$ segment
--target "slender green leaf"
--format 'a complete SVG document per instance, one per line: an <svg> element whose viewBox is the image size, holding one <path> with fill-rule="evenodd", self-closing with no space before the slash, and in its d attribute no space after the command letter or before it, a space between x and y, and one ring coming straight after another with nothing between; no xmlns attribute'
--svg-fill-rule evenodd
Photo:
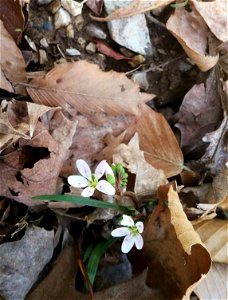
<svg viewBox="0 0 228 300"><path fill-rule="evenodd" d="M63 195L39 195L41 196L36 196L31 199L38 200L48 200L57 201L70 202L77 203L82 205L86 205L99 208L111 208L120 210L125 212L131 210L131 208L112 203L106 202L99 200L95 200L97 199L83 197L79 196Z"/></svg>
<svg viewBox="0 0 228 300"><path fill-rule="evenodd" d="M90 256L92 252L93 248L93 244L90 244L87 248L83 258L83 262L85 263L86 261Z"/></svg>
<svg viewBox="0 0 228 300"><path fill-rule="evenodd" d="M180 3L172 4L170 6L176 9L182 8L188 4L188 0L185 1Z"/></svg>
<svg viewBox="0 0 228 300"><path fill-rule="evenodd" d="M115 243L118 239L119 238L112 238L107 241L99 243L93 250L91 254L86 269L91 283L93 286L94 281L97 271L100 260L103 255L111 245Z"/></svg>

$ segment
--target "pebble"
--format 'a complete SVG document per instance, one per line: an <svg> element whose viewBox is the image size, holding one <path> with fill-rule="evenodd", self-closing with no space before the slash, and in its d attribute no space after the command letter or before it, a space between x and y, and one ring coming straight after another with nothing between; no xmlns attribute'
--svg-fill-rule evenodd
<svg viewBox="0 0 228 300"><path fill-rule="evenodd" d="M73 25L71 22L67 27L67 36L71 38L74 38L74 30Z"/></svg>
<svg viewBox="0 0 228 300"><path fill-rule="evenodd" d="M37 4L40 5L46 5L52 2L54 0L37 0Z"/></svg>
<svg viewBox="0 0 228 300"><path fill-rule="evenodd" d="M94 54L96 51L96 45L94 43L90 42L86 47L86 52L89 54Z"/></svg>
<svg viewBox="0 0 228 300"><path fill-rule="evenodd" d="M125 47L135 52L143 55L148 56L152 55L152 46L148 28L147 26L146 19L144 14L139 14L123 19L114 20L107 22L109 30L111 37L114 41L120 45ZM105 7L106 11L109 15L114 11L119 8L120 8L130 4L128 3L133 1L116 1L104 0Z"/></svg>
<svg viewBox="0 0 228 300"><path fill-rule="evenodd" d="M94 24L88 24L90 25L86 26L86 32L90 37L95 38L101 39L105 39L107 38L107 34L104 32L105 31L96 25Z"/></svg>
<svg viewBox="0 0 228 300"><path fill-rule="evenodd" d="M80 37L77 39L78 44L80 45L82 49L84 49L86 44L86 40L84 38Z"/></svg>
<svg viewBox="0 0 228 300"><path fill-rule="evenodd" d="M140 71L142 72L137 72L133 74L131 78L134 82L138 83L138 84L143 90L147 91L149 87L149 82L148 84L147 76L146 72Z"/></svg>
<svg viewBox="0 0 228 300"><path fill-rule="evenodd" d="M76 16L81 14L82 13L83 3L80 3L76 1L68 0L62 0L61 3L62 7L69 12L72 16Z"/></svg>
<svg viewBox="0 0 228 300"><path fill-rule="evenodd" d="M66 49L66 54L70 56L80 56L81 55L80 51L75 48L70 48Z"/></svg>
<svg viewBox="0 0 228 300"><path fill-rule="evenodd" d="M47 55L45 50L41 49L39 51L39 60L41 65L45 65L48 61Z"/></svg>
<svg viewBox="0 0 228 300"><path fill-rule="evenodd" d="M43 37L40 41L40 45L45 48L48 48L49 45L45 37Z"/></svg>
<svg viewBox="0 0 228 300"><path fill-rule="evenodd" d="M62 27L65 27L69 25L71 21L71 17L69 13L65 10L62 8L60 8L55 15L54 20L55 24L55 28L58 29Z"/></svg>
<svg viewBox="0 0 228 300"><path fill-rule="evenodd" d="M80 31L81 31L84 25L84 17L83 19L82 15L79 15L75 17L74 20L74 24L77 30Z"/></svg>
<svg viewBox="0 0 228 300"><path fill-rule="evenodd" d="M61 3L60 0L55 0L51 2L46 9L54 15L61 7Z"/></svg>

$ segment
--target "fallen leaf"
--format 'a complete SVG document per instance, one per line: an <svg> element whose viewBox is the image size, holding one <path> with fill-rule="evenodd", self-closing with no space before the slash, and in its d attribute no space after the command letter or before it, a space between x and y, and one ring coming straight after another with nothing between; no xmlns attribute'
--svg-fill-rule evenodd
<svg viewBox="0 0 228 300"><path fill-rule="evenodd" d="M95 40L97 51L102 53L103 54L116 60L133 60L133 58L127 57L122 54L117 52L110 47L109 45L102 41L97 39Z"/></svg>
<svg viewBox="0 0 228 300"><path fill-rule="evenodd" d="M167 178L174 176L180 173L183 167L183 155L177 141L175 136L168 123L162 114L155 112L150 108L144 105L142 114L130 128L129 126L129 131L138 132L139 138L139 144L140 148L144 153L146 161L151 164L154 168L163 170Z"/></svg>
<svg viewBox="0 0 228 300"><path fill-rule="evenodd" d="M202 138L206 133L213 131L216 127L220 119L221 115L221 107L220 102L218 97L217 86L217 82L215 77L215 73L216 72L212 71L207 80L205 85L202 83L198 85L194 85L187 94L186 94L178 112L174 117L179 121L174 125L181 130L181 147L184 147L185 153L189 153L203 145Z"/></svg>
<svg viewBox="0 0 228 300"><path fill-rule="evenodd" d="M159 202L152 214L150 214L145 224L145 229L143 233L144 245L143 250L132 253L134 256L133 264L138 266L139 271L148 266L148 271L146 283L151 287L159 290L162 294L170 299L188 299L191 292L202 278L207 274L210 268L211 262L210 256L190 222L188 220L184 212L177 193L172 186L166 185L159 188L157 193Z"/></svg>
<svg viewBox="0 0 228 300"><path fill-rule="evenodd" d="M4 26L2 21L0 19L0 33L1 31L0 40L0 54L1 52L0 61L1 69L0 88L7 88L7 91L16 93L17 94L27 95L26 91L24 86L16 85L21 82L26 83L27 81L25 67L25 63L22 55L16 44L11 36L7 31ZM9 82L6 85L6 79ZM3 81L3 86L2 84Z"/></svg>
<svg viewBox="0 0 228 300"><path fill-rule="evenodd" d="M102 18L91 16L92 19L98 21L109 21L117 19L126 18L131 16L149 11L163 6L166 6L171 3L175 1L173 0L154 0L146 1L136 0L132 0L128 6L120 8L116 10L110 15L106 17Z"/></svg>
<svg viewBox="0 0 228 300"><path fill-rule="evenodd" d="M56 66L44 77L38 77L32 80L27 89L34 102L40 104L51 106L60 106L70 113L75 115L75 110L83 114L93 116L105 114L114 115L122 114L139 115L142 104L150 100L154 95L139 92L139 86L129 79L122 73L118 73L114 71L105 72L101 71L97 65L89 63L85 61L80 61L76 62L60 64Z"/></svg>
<svg viewBox="0 0 228 300"><path fill-rule="evenodd" d="M100 15L101 12L103 7L103 0L87 0L86 3L86 4L96 15Z"/></svg>
<svg viewBox="0 0 228 300"><path fill-rule="evenodd" d="M207 299L227 299L228 297L227 282L227 268L228 268L227 264L215 263L213 263L211 268L205 279L201 282L199 284L194 291L194 293L198 296L200 300Z"/></svg>
<svg viewBox="0 0 228 300"><path fill-rule="evenodd" d="M22 34L24 27L24 16L22 10L22 6L19 0L3 0L1 1L0 12L0 19L2 20L5 27L8 32L13 38L16 43L19 44Z"/></svg>
<svg viewBox="0 0 228 300"><path fill-rule="evenodd" d="M212 2L200 2L195 0L191 0L195 8L198 12L203 18L213 34L220 40L224 42L228 41L227 29L228 25L227 12L227 0L215 0Z"/></svg>
<svg viewBox="0 0 228 300"><path fill-rule="evenodd" d="M214 56L210 56L206 55L207 43L207 34L208 30L206 25L202 17L194 9L190 12L184 9L176 9L173 15L171 15L166 24L167 29L174 35L185 51L188 56L194 61L201 71L205 72L215 66L219 59L219 55Z"/></svg>
<svg viewBox="0 0 228 300"><path fill-rule="evenodd" d="M228 224L227 220L213 219L214 220L204 221L198 224L194 225L194 227L196 231L199 235L202 241L206 246L208 250L213 261L221 263L228 263L228 255L227 251L228 243L227 235L228 229Z"/></svg>
<svg viewBox="0 0 228 300"><path fill-rule="evenodd" d="M164 172L161 170L156 169L145 160L143 151L140 150L139 145L139 138L137 132L127 145L121 143L115 150L113 156L113 162L117 164L118 163L122 163L123 166L127 168L127 170L133 174L136 174L135 184L134 188L134 192L137 198L150 195L155 195L157 190L160 185L167 183L167 181Z"/></svg>

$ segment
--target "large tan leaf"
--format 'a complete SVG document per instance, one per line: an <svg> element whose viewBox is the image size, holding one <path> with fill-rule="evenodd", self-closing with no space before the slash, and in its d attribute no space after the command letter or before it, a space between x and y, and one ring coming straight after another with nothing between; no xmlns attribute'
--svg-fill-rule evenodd
<svg viewBox="0 0 228 300"><path fill-rule="evenodd" d="M180 173L183 167L183 155L177 141L175 136L172 131L169 125L163 115L154 111L147 106L143 106L143 112L141 116L137 119L136 123L132 126L137 133L138 131L140 149L143 151L147 162L151 164L154 168L163 170L167 178L171 177Z"/></svg>
<svg viewBox="0 0 228 300"><path fill-rule="evenodd" d="M110 15L106 17L102 18L92 16L92 20L93 19L97 21L109 21L117 19L126 18L131 16L149 11L160 7L165 6L175 1L173 0L151 0L147 1L137 0L132 0L128 6L120 8L115 11Z"/></svg>
<svg viewBox="0 0 228 300"><path fill-rule="evenodd" d="M214 56L210 56L206 55L207 43L207 36L208 30L206 25L202 17L194 10L191 12L189 12L183 8L184 9L176 9L174 14L170 17L166 24L167 29L174 35L185 51L188 56L194 61L201 71L206 72L214 66L218 63L219 55Z"/></svg>
<svg viewBox="0 0 228 300"><path fill-rule="evenodd" d="M34 102L37 103L49 106L60 106L70 113L75 115L75 110L80 113L92 116L94 118L97 114L101 115L106 113L110 115L127 114L140 115L140 106L144 103L150 100L154 96L144 93L140 93L138 85L129 79L122 73L118 73L114 71L105 72L101 71L97 65L83 61L75 62L62 64L56 66L44 77L38 77L32 80L27 89Z"/></svg>
<svg viewBox="0 0 228 300"><path fill-rule="evenodd" d="M27 94L25 88L22 86L16 84L21 83L19 82L26 83L27 81L25 67L25 63L22 55L16 44L11 36L7 31L4 26L2 21L0 19L0 54L1 52L0 59L0 63L1 69L0 76L1 74L0 81L0 87L10 92L13 92L25 95Z"/></svg>
<svg viewBox="0 0 228 300"><path fill-rule="evenodd" d="M167 185L159 187L157 195L159 202L152 214L150 214L145 224L145 229L143 234L144 242L143 250L132 253L134 257L133 265L137 264L139 270L148 266L147 284L153 288L159 289L169 299L188 299L191 292L196 285L205 275L209 271L211 263L210 255L202 243L199 236L195 231L193 227L187 218L184 212L177 193L172 186Z"/></svg>
<svg viewBox="0 0 228 300"><path fill-rule="evenodd" d="M194 226L195 229L200 236L202 241L206 246L209 251L213 261L223 263L228 263L228 251L227 253L228 245L228 235L227 237L228 229L228 224L227 220L213 219L214 220L205 221L195 225Z"/></svg>
<svg viewBox="0 0 228 300"><path fill-rule="evenodd" d="M205 279L201 282L199 284L194 291L199 298L200 300L213 299L223 300L228 299L228 288L227 284L228 272L228 265L219 263L213 263L211 268Z"/></svg>
<svg viewBox="0 0 228 300"><path fill-rule="evenodd" d="M203 18L207 24L210 29L217 38L225 43L228 39L228 32L227 34L228 20L227 16L228 8L228 4L227 0L215 0L211 2L205 2L193 0L191 0L191 1L196 9Z"/></svg>

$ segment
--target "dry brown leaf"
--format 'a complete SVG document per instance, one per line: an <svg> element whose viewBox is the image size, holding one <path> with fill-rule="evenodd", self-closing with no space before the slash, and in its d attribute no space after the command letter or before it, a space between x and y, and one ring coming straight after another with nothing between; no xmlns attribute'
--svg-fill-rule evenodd
<svg viewBox="0 0 228 300"><path fill-rule="evenodd" d="M165 6L175 1L173 0L152 0L146 1L136 0L132 0L128 6L121 8L120 8L115 11L110 15L106 17L102 18L91 16L92 19L98 21L109 21L117 19L126 18L131 16L149 11L160 7Z"/></svg>
<svg viewBox="0 0 228 300"><path fill-rule="evenodd" d="M166 24L167 29L174 35L185 51L188 56L194 61L201 71L205 72L215 66L219 59L219 55L214 56L210 56L206 55L207 41L207 33L208 29L202 17L193 9L191 13L184 9L176 9L174 14L170 16L170 17Z"/></svg>
<svg viewBox="0 0 228 300"><path fill-rule="evenodd" d="M139 142L140 148L144 153L146 161L151 164L154 168L163 170L167 178L174 176L180 173L183 167L183 155L177 141L175 136L169 125L163 115L154 111L148 107L144 105L142 115L137 120L135 124L133 124L129 130L133 130L133 132L138 132L139 138Z"/></svg>
<svg viewBox="0 0 228 300"><path fill-rule="evenodd" d="M144 248L140 251L132 253L134 259L133 264L138 264L138 270L142 269L148 266L147 284L153 288L160 290L169 300L176 299L188 298L195 285L206 275L210 268L211 262L209 253L202 244L200 238L187 218L184 212L177 193L173 188L168 185L162 186L158 189L158 196L159 202L152 214L150 214L145 224L145 229L143 233L144 243Z"/></svg>
<svg viewBox="0 0 228 300"><path fill-rule="evenodd" d="M157 190L160 185L167 183L167 181L164 172L161 170L155 169L151 164L147 163L144 157L143 151L140 150L139 145L139 138L137 132L127 145L121 143L115 150L113 156L113 163L122 163L124 167L126 167L132 174L136 174L134 190L136 197L140 197L148 195L155 195Z"/></svg>
<svg viewBox="0 0 228 300"><path fill-rule="evenodd" d="M228 5L227 0L215 0L212 2L200 2L202 1L191 0L191 1L198 12L203 18L214 35L220 40L224 42L226 42L228 39L227 29L228 25L227 13Z"/></svg>
<svg viewBox="0 0 228 300"><path fill-rule="evenodd" d="M228 288L227 284L228 270L228 265L226 264L217 263L213 263L211 268L205 279L201 282L199 284L194 291L197 296L198 296L200 300L211 299L218 299L223 300L228 299Z"/></svg>
<svg viewBox="0 0 228 300"><path fill-rule="evenodd" d="M141 105L150 100L154 96L140 92L139 86L129 79L122 73L118 73L114 71L105 72L101 71L97 65L89 63L85 61L77 61L79 62L66 63L55 66L45 77L38 77L32 80L27 89L34 102L37 103L49 106L60 106L70 113L75 114L73 109L82 114L91 115L94 119L94 116L103 114L114 115L122 114L139 115Z"/></svg>
<svg viewBox="0 0 228 300"><path fill-rule="evenodd" d="M16 44L11 36L7 31L4 26L2 21L0 19L0 54L1 52L0 59L1 70L0 87L3 88L7 88L7 91L25 95L27 94L25 87L16 84L21 82L26 83L27 81L25 67L25 63L22 55ZM6 79L9 82L6 85ZM2 84L3 81L3 86Z"/></svg>
<svg viewBox="0 0 228 300"><path fill-rule="evenodd" d="M29 119L29 125L30 137L32 137L36 126L39 118L45 113L51 110L52 110L54 111L62 108L58 107L49 107L47 106L34 103L31 103L27 102L27 106Z"/></svg>
<svg viewBox="0 0 228 300"><path fill-rule="evenodd" d="M210 254L213 261L223 263L228 263L228 251L227 253L228 245L228 241L227 237L228 229L228 224L227 220L213 219L214 220L205 221L195 225L194 226L195 229L200 236L202 241L206 246Z"/></svg>

